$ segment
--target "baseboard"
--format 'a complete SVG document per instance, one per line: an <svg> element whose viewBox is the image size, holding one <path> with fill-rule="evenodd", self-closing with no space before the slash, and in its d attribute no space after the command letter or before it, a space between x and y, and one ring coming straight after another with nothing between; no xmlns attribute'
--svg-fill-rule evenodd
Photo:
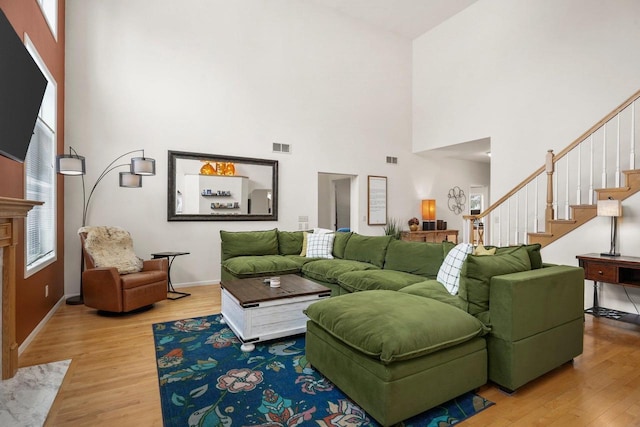
<svg viewBox="0 0 640 427"><path fill-rule="evenodd" d="M33 330L19 347L18 350L18 355L22 354L37 335L46 324L61 305L65 303L66 295L59 299L59 300Z"/></svg>
<svg viewBox="0 0 640 427"><path fill-rule="evenodd" d="M216 285L220 284L220 280L209 280L207 281L188 282L182 283L173 283L173 287L176 288L190 287L195 286Z"/></svg>

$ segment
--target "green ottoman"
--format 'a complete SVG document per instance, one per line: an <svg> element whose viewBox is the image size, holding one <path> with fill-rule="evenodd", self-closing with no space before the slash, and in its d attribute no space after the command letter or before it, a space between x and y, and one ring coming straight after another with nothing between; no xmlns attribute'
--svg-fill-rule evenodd
<svg viewBox="0 0 640 427"><path fill-rule="evenodd" d="M394 291L376 290L338 296L312 304L305 312L309 318L306 337L306 355L310 363L381 424L388 426L416 415L482 385L487 382L487 362L486 341L480 337L488 331L480 321L460 309L432 299Z"/></svg>

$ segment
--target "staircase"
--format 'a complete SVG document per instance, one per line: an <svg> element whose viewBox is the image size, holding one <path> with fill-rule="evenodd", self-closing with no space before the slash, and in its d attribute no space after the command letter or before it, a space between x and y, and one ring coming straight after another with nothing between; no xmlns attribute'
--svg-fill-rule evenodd
<svg viewBox="0 0 640 427"><path fill-rule="evenodd" d="M482 213L463 217L467 224L464 231L463 241L501 246L518 244L539 243L544 247L596 217L597 201L611 198L622 201L640 191L640 169L636 169L636 143L639 138L640 118L636 111L636 104L640 96L639 90L558 154L548 151L544 165Z"/></svg>

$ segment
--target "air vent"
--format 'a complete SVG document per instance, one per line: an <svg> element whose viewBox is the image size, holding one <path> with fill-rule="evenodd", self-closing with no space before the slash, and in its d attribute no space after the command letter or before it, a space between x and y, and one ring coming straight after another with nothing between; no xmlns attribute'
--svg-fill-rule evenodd
<svg viewBox="0 0 640 427"><path fill-rule="evenodd" d="M273 143L272 146L272 151L275 152L290 154L291 150L290 144Z"/></svg>
<svg viewBox="0 0 640 427"><path fill-rule="evenodd" d="M398 161L397 157L387 156L386 159L386 163L391 164L397 164L398 162Z"/></svg>

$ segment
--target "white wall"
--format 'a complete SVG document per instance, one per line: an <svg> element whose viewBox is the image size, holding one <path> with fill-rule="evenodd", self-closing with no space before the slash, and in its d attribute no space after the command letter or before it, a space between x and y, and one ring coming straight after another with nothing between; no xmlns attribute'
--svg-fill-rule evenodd
<svg viewBox="0 0 640 427"><path fill-rule="evenodd" d="M138 255L147 259L152 252L172 250L191 251L191 255L177 258L171 273L175 284L208 283L220 280L219 230L298 229L298 216L309 216L309 227L317 226L318 172L358 175L352 228L363 234L382 234L382 227L366 226L366 175L388 176L389 216L406 219L417 214L417 200L430 195L420 187L436 181L448 187L443 171L447 163L421 159L411 153L411 42L321 7L292 0L204 0L184 2L165 0L120 0L100 1L67 0L66 142L87 158L87 185L92 186L99 172L114 158L127 151L141 147L157 161L157 176L143 178L143 189L119 189L116 170L103 180L92 199L88 224L120 225L131 231ZM279 160L279 220L275 222L167 222L167 150L175 150ZM82 202L80 178L66 178L65 287L67 295L79 292L79 244L77 236ZM272 142L291 144L292 154L271 153ZM398 156L399 165L386 165L385 156Z"/></svg>
<svg viewBox="0 0 640 427"><path fill-rule="evenodd" d="M640 88L640 19L640 2L633 0L552 0L481 0L414 41L413 70L413 147L415 152L491 136L492 155L491 178L491 199L495 201L543 164L546 150L554 149L557 153ZM608 251L609 221L598 218L542 251L545 261L577 265L575 254ZM620 223L620 251L626 255L640 255L640 241L636 238L639 226L640 196L636 195L624 202L624 217ZM620 287L605 286L601 304L636 313ZM632 288L628 291L636 301L640 301L640 292ZM587 282L587 299L590 306L592 283Z"/></svg>
<svg viewBox="0 0 640 427"><path fill-rule="evenodd" d="M414 216L421 220L421 200L426 199L436 199L436 219L446 221L448 229L456 229L460 231L459 238L461 239L463 227L462 215L469 214L469 207L468 198L470 186L488 186L490 181L490 165L486 163L464 161L445 158L430 157L429 154L424 154L428 157L416 156L409 168L412 175L412 188L406 188L414 194L411 213L406 220ZM463 212L458 215L451 211L448 206L448 199L449 191L456 186L463 190L467 198ZM402 226L409 228L405 221Z"/></svg>

